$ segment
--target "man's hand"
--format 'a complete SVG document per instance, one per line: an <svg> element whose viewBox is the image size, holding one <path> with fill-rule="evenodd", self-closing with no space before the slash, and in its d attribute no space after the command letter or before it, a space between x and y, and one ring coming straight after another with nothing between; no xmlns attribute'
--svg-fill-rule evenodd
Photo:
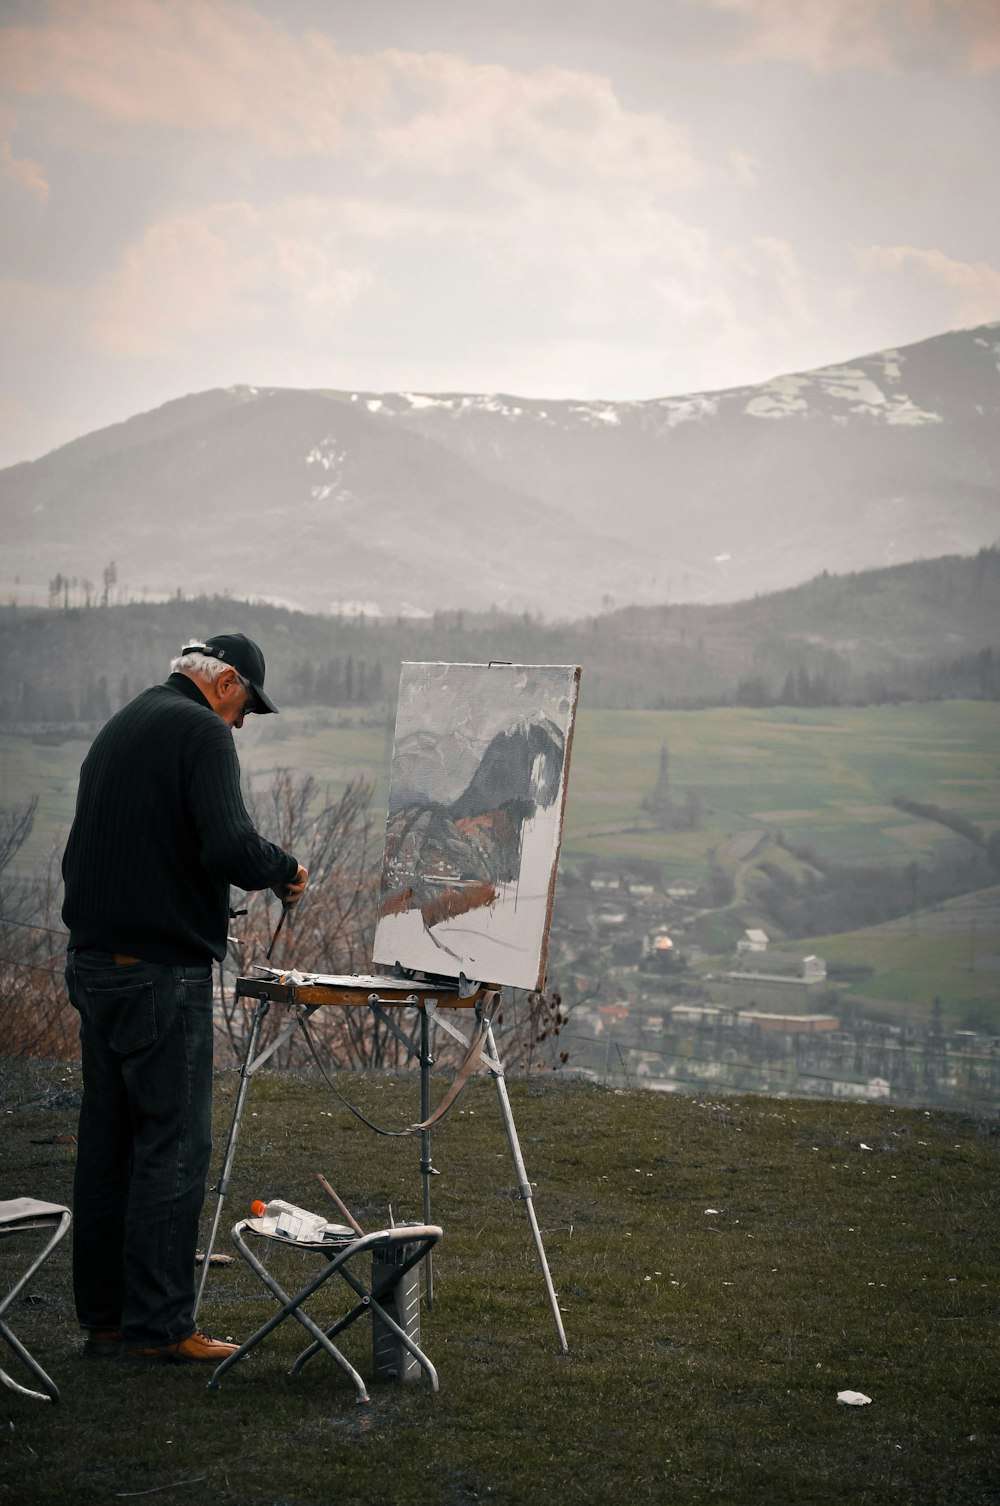
<svg viewBox="0 0 1000 1506"><path fill-rule="evenodd" d="M308 880L308 871L300 864L294 879L288 884L284 886L277 886L272 890L287 908L295 904L301 899Z"/></svg>

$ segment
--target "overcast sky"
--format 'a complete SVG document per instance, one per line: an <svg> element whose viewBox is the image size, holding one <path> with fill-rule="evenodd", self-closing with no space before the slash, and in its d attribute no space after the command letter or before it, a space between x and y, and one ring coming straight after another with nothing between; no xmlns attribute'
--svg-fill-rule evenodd
<svg viewBox="0 0 1000 1506"><path fill-rule="evenodd" d="M651 397L752 382L1000 317L1000 0L0 0L0 464L33 457L70 438L188 392L237 383L614 398Z"/></svg>

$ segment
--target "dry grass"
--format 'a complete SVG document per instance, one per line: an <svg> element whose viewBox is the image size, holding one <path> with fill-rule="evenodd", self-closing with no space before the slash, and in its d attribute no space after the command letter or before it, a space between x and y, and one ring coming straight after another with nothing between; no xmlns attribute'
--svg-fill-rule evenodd
<svg viewBox="0 0 1000 1506"><path fill-rule="evenodd" d="M424 1342L441 1375L441 1390L376 1384L370 1407L356 1407L350 1386L322 1358L288 1381L301 1330L287 1323L213 1394L192 1370L137 1372L79 1358L65 1245L35 1281L36 1305L19 1307L13 1323L64 1389L61 1405L51 1409L0 1391L0 1503L102 1503L157 1490L155 1499L261 1506L465 1506L469 1503L618 1502L993 1506L1000 1502L996 1125L941 1113L777 1099L693 1100L538 1081L512 1083L511 1097L572 1352L562 1357L523 1215L492 1085L477 1079L435 1136L434 1217L443 1224L433 1312L423 1311ZM416 1143L379 1139L347 1116L316 1078L261 1075L253 1085L226 1225L258 1194L323 1206L314 1173L323 1170L368 1227L421 1214ZM73 1128L78 1068L19 1063L5 1069L0 1165L5 1193L69 1200L73 1147L35 1143ZM271 1313L271 1298L238 1263L213 1275L203 1318L209 1331L243 1335ZM377 1121L401 1125L413 1120L415 1079L347 1077L344 1089ZM236 1078L229 1072L218 1080L217 1149L221 1154ZM368 1336L357 1325L349 1350L369 1377ZM861 1410L837 1404L837 1391L851 1388L874 1398Z"/></svg>

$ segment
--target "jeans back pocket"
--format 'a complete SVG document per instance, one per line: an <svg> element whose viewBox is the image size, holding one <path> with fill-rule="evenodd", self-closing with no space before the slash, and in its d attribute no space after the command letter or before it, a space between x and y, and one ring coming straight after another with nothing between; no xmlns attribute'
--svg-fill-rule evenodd
<svg viewBox="0 0 1000 1506"><path fill-rule="evenodd" d="M157 1040L157 1027L154 983L148 978L89 986L86 991L92 1014L92 1022L111 1050L120 1055L128 1055L151 1045Z"/></svg>

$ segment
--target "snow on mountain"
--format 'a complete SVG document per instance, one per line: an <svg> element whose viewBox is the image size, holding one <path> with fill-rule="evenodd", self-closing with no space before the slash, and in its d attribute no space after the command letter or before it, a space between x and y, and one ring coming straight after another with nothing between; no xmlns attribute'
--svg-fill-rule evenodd
<svg viewBox="0 0 1000 1506"><path fill-rule="evenodd" d="M44 598L55 574L96 580L113 557L120 586L134 595L216 590L278 598L320 611L348 601L384 615L491 606L569 618L630 603L734 600L792 585L824 571L843 572L947 553L970 553L1000 536L1000 324L990 324L746 387L633 401L528 398L503 394L308 391L246 386L195 394L80 439L34 462L0 471L0 526L5 543L2 586ZM190 548L206 531L228 542L224 552Z"/></svg>

